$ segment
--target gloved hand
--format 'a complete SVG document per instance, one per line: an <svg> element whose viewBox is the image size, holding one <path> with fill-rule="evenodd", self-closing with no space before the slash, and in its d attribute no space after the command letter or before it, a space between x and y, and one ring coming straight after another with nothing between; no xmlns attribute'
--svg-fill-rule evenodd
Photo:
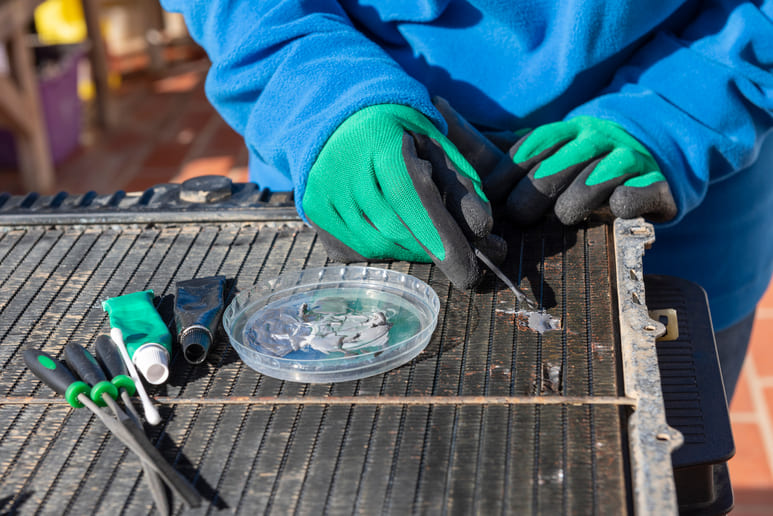
<svg viewBox="0 0 773 516"><path fill-rule="evenodd" d="M552 207L559 220L568 226L581 222L595 209L607 202L614 216L625 218L644 216L657 223L673 219L677 211L676 205L664 176L649 151L616 123L592 117L581 116L572 119L540 126L516 142L509 152L511 159L503 160L485 181L484 189L495 203L509 193L506 202L506 211L517 224L528 225L537 221Z"/></svg>
<svg viewBox="0 0 773 516"><path fill-rule="evenodd" d="M306 216L325 245L331 259L346 262L370 259L393 259L435 263L458 288L467 289L480 279L481 269L469 242L483 240L483 248L494 237L489 234L493 223L490 208L476 173L452 143L422 114L408 106L385 104L364 108L345 120L328 139L310 171L302 204Z"/></svg>

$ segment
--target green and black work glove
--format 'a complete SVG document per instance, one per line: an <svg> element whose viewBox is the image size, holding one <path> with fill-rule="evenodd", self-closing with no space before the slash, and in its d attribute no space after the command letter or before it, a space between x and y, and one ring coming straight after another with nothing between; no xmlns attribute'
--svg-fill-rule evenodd
<svg viewBox="0 0 773 516"><path fill-rule="evenodd" d="M329 138L309 173L302 205L306 216L325 245L331 259L344 262L391 259L425 262L433 261L459 289L469 288L480 279L481 271L470 242L486 248L494 237L490 233L493 222L490 209L477 174L456 148L423 114L407 106L384 104L364 108L346 119Z"/></svg>
<svg viewBox="0 0 773 516"><path fill-rule="evenodd" d="M665 178L653 157L646 148L616 123L587 116L580 116L569 120L543 125L529 132L514 144L509 153L510 159L503 160L485 181L484 189L494 203L506 199L506 211L514 222L521 225L528 225L537 221L552 207L559 220L568 226L581 222L595 209L607 202L614 216L625 218L644 216L655 222L664 222L676 216L677 208Z"/></svg>

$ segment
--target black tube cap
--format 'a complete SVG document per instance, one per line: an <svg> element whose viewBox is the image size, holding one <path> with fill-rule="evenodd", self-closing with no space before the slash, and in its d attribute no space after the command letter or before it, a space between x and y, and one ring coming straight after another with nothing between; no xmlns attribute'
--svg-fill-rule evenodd
<svg viewBox="0 0 773 516"><path fill-rule="evenodd" d="M194 326L183 330L180 335L180 343L185 360L189 363L195 365L204 362L207 356L209 348L212 342L212 337L209 331L203 327Z"/></svg>

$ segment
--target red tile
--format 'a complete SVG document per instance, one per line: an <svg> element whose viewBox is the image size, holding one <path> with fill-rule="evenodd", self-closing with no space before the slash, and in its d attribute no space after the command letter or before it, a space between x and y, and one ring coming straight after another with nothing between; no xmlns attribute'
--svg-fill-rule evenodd
<svg viewBox="0 0 773 516"><path fill-rule="evenodd" d="M122 73L128 73L147 68L149 64L149 56L145 53L134 53L126 55L115 55L111 60L111 68Z"/></svg>
<svg viewBox="0 0 773 516"><path fill-rule="evenodd" d="M203 79L203 74L199 71L186 72L188 73L172 75L159 80L155 81L153 88L155 93L176 93L192 91Z"/></svg>
<svg viewBox="0 0 773 516"><path fill-rule="evenodd" d="M763 395L765 406L764 415L769 423L773 423L773 387L768 387L763 391ZM771 468L773 471L773 464L771 464Z"/></svg>
<svg viewBox="0 0 773 516"><path fill-rule="evenodd" d="M5 192L11 194L21 194L25 193L21 183L21 178L19 172L15 170L4 170L0 172L0 192Z"/></svg>
<svg viewBox="0 0 773 516"><path fill-rule="evenodd" d="M733 413L742 413L746 414L754 412L754 408L749 387L747 375L742 371L741 375L739 378L733 398L730 405L731 421L733 418Z"/></svg>
<svg viewBox="0 0 773 516"><path fill-rule="evenodd" d="M124 185L120 185L117 189L121 189L128 192L139 191L143 191L157 184L172 182L178 171L178 167L145 168L141 170L129 181Z"/></svg>
<svg viewBox="0 0 773 516"><path fill-rule="evenodd" d="M241 149L236 156L235 167L243 167L247 170L249 160L247 147L243 145Z"/></svg>
<svg viewBox="0 0 773 516"><path fill-rule="evenodd" d="M729 462L730 477L732 486L737 490L747 489L756 490L773 490L773 477L764 452L764 446L759 426L752 423L737 423L732 426L736 448L736 454Z"/></svg>
<svg viewBox="0 0 773 516"><path fill-rule="evenodd" d="M735 506L732 512L732 516L769 516L773 515L773 489L751 489L745 488L737 489L733 484L733 480L731 477L731 484L733 486L735 502Z"/></svg>
<svg viewBox="0 0 773 516"><path fill-rule="evenodd" d="M101 193L109 193L114 190L117 179L120 175L121 153L107 152L100 148L96 148L81 155L57 168L57 189L74 194L80 194L91 190Z"/></svg>
<svg viewBox="0 0 773 516"><path fill-rule="evenodd" d="M233 156L214 156L195 159L185 164L179 172L173 177L173 182L182 182L190 178L205 175L228 175L229 172L234 162Z"/></svg>
<svg viewBox="0 0 773 516"><path fill-rule="evenodd" d="M148 141L147 131L143 132L134 129L122 128L115 131L111 131L104 135L104 140L100 143L107 151L114 152L119 152L130 147L138 147Z"/></svg>
<svg viewBox="0 0 773 516"><path fill-rule="evenodd" d="M768 377L773 377L773 319L763 318L759 318L755 320L750 345L750 354L754 359L757 371L759 377L763 378Z"/></svg>
<svg viewBox="0 0 773 516"><path fill-rule="evenodd" d="M248 168L245 166L239 166L233 168L229 171L228 175L232 180L234 182L249 182L248 172Z"/></svg>
<svg viewBox="0 0 773 516"><path fill-rule="evenodd" d="M95 125L94 103L86 103L84 111L83 145L56 168L57 189L76 194L92 190L102 193L111 193L117 190L143 190L156 184L207 174L225 174L237 181L246 180L247 155L242 139L221 119L204 95L204 80L209 64L199 48L192 45L186 49L175 50L168 55L162 79L157 72L147 73L145 61L128 59L111 62L111 67L125 71L119 88L111 91L111 101L116 115L113 128L104 132ZM17 171L0 171L0 190L16 194L24 193Z"/></svg>
<svg viewBox="0 0 773 516"><path fill-rule="evenodd" d="M245 148L245 144L243 138L228 125L223 121L219 126L212 139L209 145L214 150L219 153L231 153L235 154Z"/></svg>
<svg viewBox="0 0 773 516"><path fill-rule="evenodd" d="M202 109L196 108L196 110L188 111L181 116L179 129L176 136L179 142L182 134L191 134L194 138L202 131L212 118L218 115L210 109Z"/></svg>
<svg viewBox="0 0 773 516"><path fill-rule="evenodd" d="M768 286L768 288L760 302L759 305L760 308L769 308L773 309L773 282Z"/></svg>
<svg viewBox="0 0 773 516"><path fill-rule="evenodd" d="M164 142L159 142L151 152L145 159L142 164L142 168L163 168L179 166L183 162L190 147L190 142L183 143L176 141L166 141Z"/></svg>
<svg viewBox="0 0 773 516"><path fill-rule="evenodd" d="M159 125L161 115L168 112L170 103L168 99L148 93L148 94L138 106L128 112L126 122L131 122L149 125Z"/></svg>

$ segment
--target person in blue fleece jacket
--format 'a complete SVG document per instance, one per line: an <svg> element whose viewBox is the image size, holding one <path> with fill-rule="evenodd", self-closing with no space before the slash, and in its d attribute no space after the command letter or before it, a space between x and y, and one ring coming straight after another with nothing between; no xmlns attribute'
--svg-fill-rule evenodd
<svg viewBox="0 0 773 516"><path fill-rule="evenodd" d="M644 216L659 222L655 247L645 255L645 271L676 275L700 283L708 293L728 395L732 394L748 342L754 310L773 272L773 5L773 1L703 1L657 0L649 2L588 0L584 2L415 0L313 0L164 0L165 9L182 12L193 37L204 47L213 63L206 82L207 96L229 124L243 135L250 152L250 179L273 190L293 190L299 214L316 228L332 256L434 260L458 287L469 287L480 274L470 246L490 240L491 214L487 197L502 204L512 221L529 225L551 209L565 223L574 224L599 205L608 204L616 216ZM446 136L446 123L431 99L439 95L480 130L527 133L509 149L508 158L482 180Z"/></svg>

